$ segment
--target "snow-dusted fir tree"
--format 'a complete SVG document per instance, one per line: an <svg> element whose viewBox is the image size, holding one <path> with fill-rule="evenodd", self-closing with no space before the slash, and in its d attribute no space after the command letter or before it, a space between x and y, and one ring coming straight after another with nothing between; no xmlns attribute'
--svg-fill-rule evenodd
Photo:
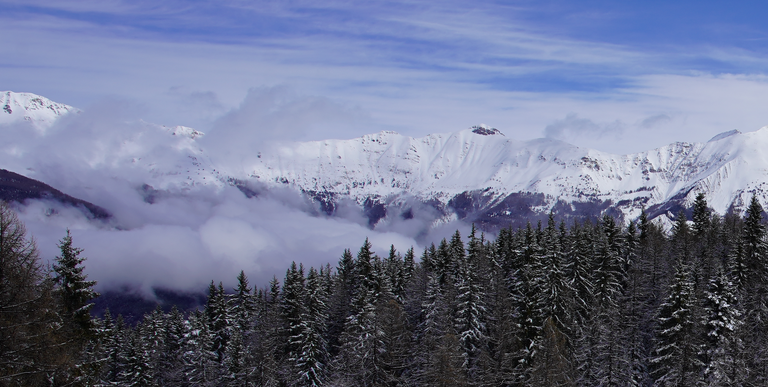
<svg viewBox="0 0 768 387"><path fill-rule="evenodd" d="M154 380L161 370L160 366L163 355L166 351L166 347L165 343L166 335L167 315L165 315L158 304L156 308L153 312L146 314L134 331L139 337L141 344L142 355L146 362L150 364Z"/></svg>
<svg viewBox="0 0 768 387"><path fill-rule="evenodd" d="M121 357L123 351L121 347L124 343L124 331L125 327L121 315L119 318L119 323L115 323L108 308L106 310L103 317L103 322L99 334L101 341L101 353L102 359L100 371L101 371L99 379L100 383L106 385L115 385L118 381L119 376L122 370L123 364Z"/></svg>
<svg viewBox="0 0 768 387"><path fill-rule="evenodd" d="M188 326L183 342L183 348L184 372L187 382L192 385L203 386L215 386L220 377L220 364L218 361L216 352L213 351L214 343L213 336L210 331L206 315L200 311L196 311L188 317Z"/></svg>
<svg viewBox="0 0 768 387"><path fill-rule="evenodd" d="M402 302L405 290L405 272L403 259L400 253L395 249L394 245L391 245L388 256L383 260L380 272L381 273L382 289L387 291L395 298Z"/></svg>
<svg viewBox="0 0 768 387"><path fill-rule="evenodd" d="M250 379L252 356L243 338L242 332L236 329L232 332L222 360L222 381L232 386L246 386L253 385Z"/></svg>
<svg viewBox="0 0 768 387"><path fill-rule="evenodd" d="M344 380L354 380L361 385L365 386L377 384L383 375L380 351L383 347L376 311L376 306L379 300L380 292L379 286L380 282L378 274L375 269L377 259L371 250L371 243L366 239L357 256L355 267L356 286L354 291L351 314L347 319L341 339L342 346L340 356L336 365L337 376Z"/></svg>
<svg viewBox="0 0 768 387"><path fill-rule="evenodd" d="M187 326L181 312L174 306L169 314L165 317L165 333L163 342L164 348L160 355L157 372L159 385L181 385L184 381L184 371L183 354L184 338L187 333Z"/></svg>
<svg viewBox="0 0 768 387"><path fill-rule="evenodd" d="M572 304L568 306L573 316L574 322L579 326L583 326L589 317L590 306L592 305L594 296L594 287L591 281L592 273L592 258L594 254L593 246L590 229L575 222L570 233L571 242L569 251L565 252L565 257L564 273L570 287L573 291Z"/></svg>
<svg viewBox="0 0 768 387"><path fill-rule="evenodd" d="M73 246L71 234L68 229L65 236L59 243L60 255L57 256L53 266L54 272L55 291L61 307L62 324L58 333L69 342L63 348L71 353L69 357L78 363L71 368L69 374L74 376L75 380L82 382L90 378L89 374L98 366L94 363L93 354L88 352L92 349L91 342L95 337L97 323L91 318L90 311L93 306L92 300L100 295L93 289L97 281L88 281L82 263L87 259L80 254L84 251Z"/></svg>
<svg viewBox="0 0 768 387"><path fill-rule="evenodd" d="M281 290L280 284L276 277L272 278L268 288L263 291L257 303L257 315L252 344L253 348L251 354L254 358L254 380L258 386L273 387L281 385L283 372L286 367L282 356L284 348L283 322L281 316L280 294Z"/></svg>
<svg viewBox="0 0 768 387"><path fill-rule="evenodd" d="M322 279L314 268L310 268L307 276L303 306L301 313L301 328L298 336L295 341L299 350L294 358L288 359L293 362L295 370L295 386L320 386L324 384L327 372L328 356L327 345L324 336L328 316L327 314L326 295L323 290Z"/></svg>
<svg viewBox="0 0 768 387"><path fill-rule="evenodd" d="M657 314L657 324L656 347L651 361L652 375L655 380L655 385L662 386L697 386L701 381L701 361L699 357L701 346L697 336L697 321L694 309L697 301L695 297L694 286L691 280L688 267L681 262L678 262L677 269L666 300L661 304Z"/></svg>
<svg viewBox="0 0 768 387"><path fill-rule="evenodd" d="M767 286L768 276L768 257L765 256L768 249L765 239L766 233L766 227L763 223L762 218L763 209L757 198L753 195L746 212L744 221L743 238L744 258L749 272L748 284L754 296L755 307L761 306L756 303L762 304L763 295L754 293L755 287L763 287Z"/></svg>
<svg viewBox="0 0 768 387"><path fill-rule="evenodd" d="M87 259L79 255L84 251L80 248L74 247L70 231L67 228L66 235L58 244L60 251L53 266L58 293L64 308L65 315L74 322L81 333L87 335L91 333L92 323L90 310L94 305L91 301L100 295L93 288L97 282L87 280L87 276L84 272L83 262Z"/></svg>
<svg viewBox="0 0 768 387"><path fill-rule="evenodd" d="M621 373L627 371L625 351L621 343L622 335L618 301L622 297L625 281L625 264L622 252L624 239L619 228L612 217L605 215L595 230L595 247L592 282L594 286L594 294L592 310L585 329L586 342L581 343L580 358L582 364L591 364L583 371L586 385L619 385Z"/></svg>
<svg viewBox="0 0 768 387"><path fill-rule="evenodd" d="M419 344L417 348L418 364L415 377L416 385L433 386L460 386L466 384L466 373L463 367L462 349L451 320L449 305L443 293L443 287L440 283L439 274L431 271L428 275L428 280L425 297L422 307L424 318L418 328Z"/></svg>
<svg viewBox="0 0 768 387"><path fill-rule="evenodd" d="M345 323L351 312L351 303L355 286L355 276L354 257L349 249L345 249L340 258L336 268L336 273L331 284L333 291L329 293L328 304L329 312L329 317L326 337L331 355L337 354L340 347L340 338L344 328Z"/></svg>
<svg viewBox="0 0 768 387"><path fill-rule="evenodd" d="M515 255L514 263L511 265L515 270L509 274L509 286L514 307L513 312L514 325L518 327L517 342L515 353L511 356L514 360L515 368L512 373L511 380L505 381L514 385L530 385L530 377L540 342L540 333L543 325L541 303L541 297L539 293L539 278L535 263L540 261L542 254L535 232L529 223L521 233L520 252Z"/></svg>
<svg viewBox="0 0 768 387"><path fill-rule="evenodd" d="M573 318L571 314L574 292L565 274L564 267L563 247L560 240L558 231L555 225L554 216L550 213L548 224L544 232L542 244L544 254L536 264L539 280L539 292L541 299L541 307L544 321L550 317L561 332L566 332L570 330Z"/></svg>
<svg viewBox="0 0 768 387"><path fill-rule="evenodd" d="M754 194L745 214L742 237L743 258L746 268L746 286L742 291L740 297L744 304L745 319L745 350L752 355L748 367L753 371L748 382L757 385L765 385L768 381L768 328L768 266L768 247L766 243L766 227L763 223L763 208Z"/></svg>
<svg viewBox="0 0 768 387"><path fill-rule="evenodd" d="M229 314L230 310L222 282L217 287L212 280L209 286L208 292L209 292L208 300L205 311L208 328L212 341L211 349L216 355L217 362L221 363L230 333L231 319Z"/></svg>
<svg viewBox="0 0 768 387"><path fill-rule="evenodd" d="M481 357L486 350L488 343L486 321L485 293L481 283L479 268L480 250L482 246L480 241L476 236L476 230L473 224L470 236L468 254L463 254L463 246L461 252L457 252L456 267L457 276L455 285L457 292L455 322L455 326L462 349L463 367L469 380L481 381L482 375L482 367L480 363ZM458 250L458 245L454 248Z"/></svg>
<svg viewBox="0 0 768 387"><path fill-rule="evenodd" d="M294 366L301 356L302 347L303 320L302 322L304 308L305 282L304 270L303 265L298 265L293 261L291 265L286 273L281 300L281 312L284 325L286 351L287 359Z"/></svg>
<svg viewBox="0 0 768 387"><path fill-rule="evenodd" d="M128 342L125 347L125 351L123 358L125 365L119 377L118 385L129 387L150 387L156 385L154 378L156 370L151 360L149 351L146 344L140 336L139 332L135 331L128 337Z"/></svg>
<svg viewBox="0 0 768 387"><path fill-rule="evenodd" d="M708 288L705 294L704 307L705 314L704 319L705 336L703 351L705 382L706 386L730 386L743 385L745 381L746 365L741 361L744 349L740 334L742 323L742 313L740 309L735 288L724 272L720 269L717 274L710 280Z"/></svg>
<svg viewBox="0 0 768 387"><path fill-rule="evenodd" d="M247 277L242 270L238 275L237 279L238 283L234 293L230 300L231 317L233 321L233 330L238 330L243 334L251 330L254 322L255 306L254 296Z"/></svg>

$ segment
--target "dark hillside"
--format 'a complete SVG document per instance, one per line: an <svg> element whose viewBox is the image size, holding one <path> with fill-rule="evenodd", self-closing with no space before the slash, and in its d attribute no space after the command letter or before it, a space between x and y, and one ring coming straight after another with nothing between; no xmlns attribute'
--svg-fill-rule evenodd
<svg viewBox="0 0 768 387"><path fill-rule="evenodd" d="M86 201L72 197L44 183L4 169L0 169L0 200L7 202L15 202L22 203L28 199L45 199L54 200L64 204L79 208L90 217L98 219L107 219L111 217L110 213L98 206Z"/></svg>

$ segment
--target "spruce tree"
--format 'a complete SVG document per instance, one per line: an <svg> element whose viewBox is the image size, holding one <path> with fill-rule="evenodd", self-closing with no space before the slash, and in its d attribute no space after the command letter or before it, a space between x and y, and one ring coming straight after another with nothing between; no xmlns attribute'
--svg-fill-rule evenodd
<svg viewBox="0 0 768 387"><path fill-rule="evenodd" d="M328 360L327 344L324 337L327 315L326 296L323 291L319 274L314 268L310 268L307 278L302 312L301 313L301 330L297 339L298 346L300 350L297 357L289 359L293 362L297 373L296 377L297 385L304 386L319 386L323 385L326 377Z"/></svg>
<svg viewBox="0 0 768 387"><path fill-rule="evenodd" d="M720 270L710 281L704 302L705 346L703 352L705 381L707 386L719 386L742 385L745 381L746 365L741 362L743 347L740 335L742 323L742 316L735 288L724 272Z"/></svg>
<svg viewBox="0 0 768 387"><path fill-rule="evenodd" d="M230 333L231 319L226 295L221 281L217 287L212 280L209 286L208 292L209 292L208 300L205 311L208 325L208 332L210 333L212 341L210 350L216 354L217 362L221 363L225 351Z"/></svg>
<svg viewBox="0 0 768 387"><path fill-rule="evenodd" d="M742 238L743 248L743 257L746 267L746 287L742 296L744 303L746 330L749 334L746 341L746 351L752 354L752 359L748 365L753 371L749 382L758 385L768 384L768 329L768 294L768 260L766 244L766 228L763 222L763 208L754 194L747 209L744 221Z"/></svg>
<svg viewBox="0 0 768 387"><path fill-rule="evenodd" d="M358 253L355 263L356 273L356 287L352 304L352 314L347 318L341 340L342 344L340 356L336 365L337 376L344 380L354 380L362 386L375 385L383 380L384 374L381 358L383 346L381 332L378 328L378 317L376 311L376 306L380 299L380 276L375 268L377 259L371 250L371 245L367 238Z"/></svg>
<svg viewBox="0 0 768 387"><path fill-rule="evenodd" d="M73 357L69 345L73 340L70 329L62 330L62 321L71 327L71 317L60 315L60 298L54 294L53 283L49 273L41 264L36 246L33 240L27 237L24 225L9 206L0 200L0 385L41 385L71 382L70 373L75 367L77 357Z"/></svg>
<svg viewBox="0 0 768 387"><path fill-rule="evenodd" d="M100 372L101 371L99 379L101 384L110 385L115 385L118 381L118 377L121 371L121 364L120 357L123 332L124 327L122 323L122 317L120 324L116 324L112 317L109 309L107 308L104 313L102 327L99 333L102 343L102 355L103 361Z"/></svg>
<svg viewBox="0 0 768 387"><path fill-rule="evenodd" d="M63 306L65 315L75 323L78 334L87 336L92 334L93 323L90 314L90 310L94 305L91 301L100 295L93 288L97 281L87 281L87 275L83 273L84 269L83 263L86 258L80 256L83 250L73 246L71 234L67 228L66 235L59 243L60 255L56 257L56 261L53 267L56 274L55 279L57 290Z"/></svg>
<svg viewBox="0 0 768 387"><path fill-rule="evenodd" d="M187 333L187 326L181 312L180 312L175 305L165 319L165 335L163 341L164 347L159 360L158 371L158 385L181 385L184 380L183 358L184 338Z"/></svg>
<svg viewBox="0 0 768 387"><path fill-rule="evenodd" d="M457 298L455 326L462 349L463 367L470 381L479 380L482 376L482 365L481 358L487 350L486 319L485 296L478 273L479 253L480 246L475 234L474 224L470 236L470 249L467 255L461 254L457 251L456 267L457 275L456 284ZM460 251L463 253L463 243ZM458 243L455 248L459 250Z"/></svg>
<svg viewBox="0 0 768 387"><path fill-rule="evenodd" d="M234 329L239 331L242 333L249 331L253 323L255 308L255 301L247 277L243 271L241 271L237 278L238 283L231 301L232 318L234 322Z"/></svg>
<svg viewBox="0 0 768 387"><path fill-rule="evenodd" d="M699 356L701 347L696 335L698 322L694 310L696 303L694 288L687 268L683 263L678 263L674 280L670 287L667 299L661 304L657 316L657 342L651 364L656 385L667 386L696 386L700 381L701 369L702 365Z"/></svg>
<svg viewBox="0 0 768 387"><path fill-rule="evenodd" d="M703 237L709 228L711 223L711 214L704 194L700 192L697 195L693 207L693 231L695 236L699 238Z"/></svg>
<svg viewBox="0 0 768 387"><path fill-rule="evenodd" d="M285 347L286 359L294 364L301 358L302 350L303 319L306 285L303 265L292 262L290 268L286 273L281 302L282 314L282 318L284 322Z"/></svg>
<svg viewBox="0 0 768 387"><path fill-rule="evenodd" d="M217 353L213 350L214 346L214 339L210 329L210 325L205 314L198 311L190 315L188 321L189 327L183 341L184 355L183 353L185 379L190 385L205 386L215 386L220 377L220 366Z"/></svg>

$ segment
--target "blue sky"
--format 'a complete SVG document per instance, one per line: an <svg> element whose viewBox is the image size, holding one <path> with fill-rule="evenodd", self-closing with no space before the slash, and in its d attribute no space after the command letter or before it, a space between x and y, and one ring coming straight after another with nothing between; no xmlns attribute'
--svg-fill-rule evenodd
<svg viewBox="0 0 768 387"><path fill-rule="evenodd" d="M735 129L751 132L767 124L768 66L768 32L764 20L768 6L760 2L654 1L633 2L599 1L444 1L440 2L280 1L80 1L0 0L0 89L32 92L85 109L106 98L124 102L138 118L170 125L182 124L210 131L226 123L218 118L236 107L277 110L290 106L293 115L307 114L308 120L275 121L270 129L241 121L242 130L271 131L270 139L284 135L292 139L347 138L381 130L393 130L412 136L459 130L482 122L499 128L509 137L524 139L546 136L611 152L638 151L676 141L705 141L719 132Z"/></svg>

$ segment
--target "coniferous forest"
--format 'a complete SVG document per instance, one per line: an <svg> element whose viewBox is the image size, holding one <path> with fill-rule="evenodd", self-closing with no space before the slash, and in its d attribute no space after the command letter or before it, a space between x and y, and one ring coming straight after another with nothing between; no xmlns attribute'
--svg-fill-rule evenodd
<svg viewBox="0 0 768 387"><path fill-rule="evenodd" d="M60 243L61 253L52 269L44 269L22 225L5 205L0 210L0 385L211 386L768 386L768 254L762 206L753 198L744 216L713 214L700 194L688 215L681 211L669 233L645 217L625 225L608 216L567 224L553 220L519 229L502 229L492 241L475 230L465 237L456 232L452 237L422 251L399 251L393 246L386 257L375 256L367 239L357 251L345 250L336 265L310 269L297 262L263 288L253 288L242 272L233 290L211 281L206 308L189 313L154 311L135 326L127 326L120 316L89 317L89 304L96 294L82 272L83 260L68 233Z"/></svg>

